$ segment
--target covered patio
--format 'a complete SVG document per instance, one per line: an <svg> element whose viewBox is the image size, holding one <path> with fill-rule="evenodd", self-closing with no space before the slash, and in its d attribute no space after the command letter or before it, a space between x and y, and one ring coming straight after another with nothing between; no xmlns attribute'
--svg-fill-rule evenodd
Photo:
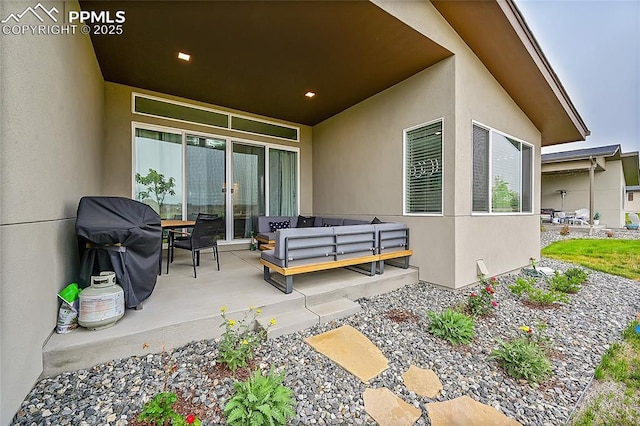
<svg viewBox="0 0 640 426"><path fill-rule="evenodd" d="M111 327L93 331L81 328L67 334L53 334L43 347L43 376L48 377L67 371L89 368L96 364L129 356L156 353L178 347L193 341L213 339L222 334L220 308L226 305L228 318L242 319L251 306L262 310L258 320L276 318L276 326L270 329L270 336L277 336L343 317L359 311L359 306L354 300L388 292L418 281L418 270L386 266L383 274L370 277L344 268L296 276L293 293L286 295L264 281L259 251L220 249L220 272L210 252L202 253L198 276L194 280L190 254L177 252L169 274L160 275L152 295L143 302L143 310L128 309L124 317Z"/></svg>

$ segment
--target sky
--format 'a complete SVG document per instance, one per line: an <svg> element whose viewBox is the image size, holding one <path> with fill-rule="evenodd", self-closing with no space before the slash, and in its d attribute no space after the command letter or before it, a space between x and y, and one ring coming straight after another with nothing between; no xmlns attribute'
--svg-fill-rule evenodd
<svg viewBox="0 0 640 426"><path fill-rule="evenodd" d="M591 133L584 142L563 144L543 149L543 153L617 144L621 144L623 152L640 151L640 0L514 0L555 72Z"/></svg>

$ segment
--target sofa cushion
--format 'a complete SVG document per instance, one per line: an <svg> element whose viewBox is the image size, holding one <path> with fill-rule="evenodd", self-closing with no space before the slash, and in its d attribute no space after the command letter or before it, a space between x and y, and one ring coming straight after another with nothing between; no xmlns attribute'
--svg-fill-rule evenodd
<svg viewBox="0 0 640 426"><path fill-rule="evenodd" d="M262 232L257 234L257 237L261 239L262 240L270 241L274 241L275 239L275 232Z"/></svg>
<svg viewBox="0 0 640 426"><path fill-rule="evenodd" d="M350 225L359 225L370 224L370 222L368 221L356 219L344 219L343 224L341 224L345 226Z"/></svg>
<svg viewBox="0 0 640 426"><path fill-rule="evenodd" d="M261 252L261 258L269 262L278 266L283 267L285 266L285 259L281 259L277 258L274 254L274 250L266 250Z"/></svg>
<svg viewBox="0 0 640 426"><path fill-rule="evenodd" d="M257 225L258 226L257 231L259 233L265 233L272 232L270 229L269 222L277 222L290 221L290 227L294 227L296 226L295 222L297 221L297 216L292 217L288 216L258 216Z"/></svg>
<svg viewBox="0 0 640 426"><path fill-rule="evenodd" d="M306 217L302 215L298 216L297 224L296 228L305 228L314 227L316 219L314 216L312 216Z"/></svg>
<svg viewBox="0 0 640 426"><path fill-rule="evenodd" d="M282 221L274 222L270 221L269 224L269 228L270 232L276 232L277 230L290 228L290 222L291 221L287 220L286 221Z"/></svg>
<svg viewBox="0 0 640 426"><path fill-rule="evenodd" d="M341 218L322 218L322 226L342 226L345 219Z"/></svg>

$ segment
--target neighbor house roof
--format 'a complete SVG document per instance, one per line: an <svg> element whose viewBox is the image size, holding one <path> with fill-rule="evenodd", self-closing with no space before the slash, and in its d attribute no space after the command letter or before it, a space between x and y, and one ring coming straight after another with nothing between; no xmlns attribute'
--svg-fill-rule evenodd
<svg viewBox="0 0 640 426"><path fill-rule="evenodd" d="M615 160L621 160L626 185L638 185L640 182L640 160L638 152L622 153L620 144L606 146L543 154L541 155L542 173L563 173L589 170L592 158L596 165L595 170L606 170L606 161Z"/></svg>
<svg viewBox="0 0 640 426"><path fill-rule="evenodd" d="M626 188L625 188L627 192L640 192L640 185L634 185L632 186L626 186Z"/></svg>
<svg viewBox="0 0 640 426"><path fill-rule="evenodd" d="M370 1L259 1L199 1L195 2L161 1L150 2L134 1L97 1L81 0L82 9L108 11L125 10L126 28L122 35L112 36L91 35L96 56L105 80L312 126L454 54L402 21ZM432 1L435 7L479 58L516 103L541 132L543 145L586 139L589 132L512 0L492 1ZM178 50L193 55L189 64L176 60ZM318 94L311 102L302 95L310 89Z"/></svg>

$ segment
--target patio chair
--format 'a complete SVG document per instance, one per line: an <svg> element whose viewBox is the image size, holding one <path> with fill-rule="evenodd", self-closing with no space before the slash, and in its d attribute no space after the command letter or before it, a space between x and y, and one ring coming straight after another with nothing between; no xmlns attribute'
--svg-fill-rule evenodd
<svg viewBox="0 0 640 426"><path fill-rule="evenodd" d="M195 224L191 233L186 233L175 230L169 230L172 235L169 239L169 244L167 256L167 275L169 271L170 264L173 260L173 256L175 248L188 250L191 251L194 274L194 278L197 278L196 266L199 266L200 260L200 251L209 248L213 249L213 256L216 261L218 271L220 270L219 257L217 243L219 231L224 224L224 218L219 216L199 213Z"/></svg>
<svg viewBox="0 0 640 426"><path fill-rule="evenodd" d="M590 222L589 209L583 208L584 209L579 209L575 211L575 216L573 220L574 225L575 224L586 225L590 224Z"/></svg>
<svg viewBox="0 0 640 426"><path fill-rule="evenodd" d="M632 230L638 230L640 226L640 219L637 213L628 213L629 219L631 222L631 224L625 225L626 228Z"/></svg>

